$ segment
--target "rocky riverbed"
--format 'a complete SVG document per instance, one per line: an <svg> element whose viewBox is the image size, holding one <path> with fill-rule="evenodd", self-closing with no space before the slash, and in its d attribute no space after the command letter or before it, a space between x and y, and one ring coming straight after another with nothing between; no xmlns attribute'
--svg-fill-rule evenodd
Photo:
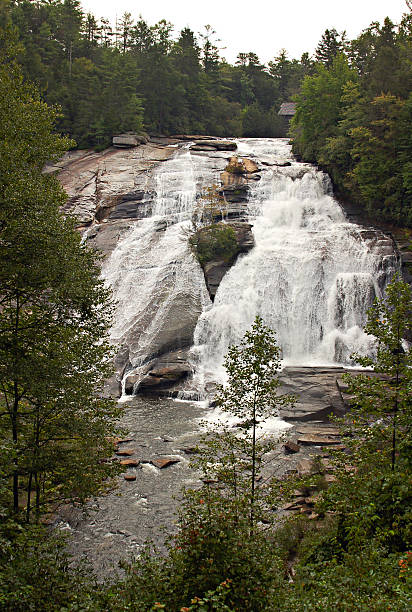
<svg viewBox="0 0 412 612"><path fill-rule="evenodd" d="M124 471L117 479L111 492L89 503L85 513L79 509L71 507L62 508L54 524L70 535L69 547L77 560L85 555L100 578L109 578L119 571L118 564L121 559L129 560L138 554L145 542L151 540L162 550L167 536L174 532L181 488L199 488L202 484L199 475L189 465L193 450L199 438L200 420L214 421L214 411L203 404L165 399L146 398L138 396L124 403L123 427L127 434L116 446L117 454L113 453L113 460L125 462ZM280 478L292 473L305 474L310 470L312 458L319 453L327 457L329 447L334 447L340 442L337 431L328 415L345 413L347 399L341 377L344 371L340 368L285 368L281 374L281 392L296 394L297 402L294 412L281 413L280 417L268 420L268 429L279 441L271 456L264 475ZM310 506L299 498L294 503L300 509L303 505L310 514ZM285 442L292 443L285 450Z"/></svg>

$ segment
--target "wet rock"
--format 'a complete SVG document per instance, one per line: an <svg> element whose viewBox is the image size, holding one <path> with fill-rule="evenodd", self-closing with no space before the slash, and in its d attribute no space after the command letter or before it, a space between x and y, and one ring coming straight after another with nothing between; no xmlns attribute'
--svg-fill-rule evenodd
<svg viewBox="0 0 412 612"><path fill-rule="evenodd" d="M249 193L250 189L246 182L242 184L239 181L234 184L226 186L219 190L219 194L223 196L227 202L235 203L240 202L248 202Z"/></svg>
<svg viewBox="0 0 412 612"><path fill-rule="evenodd" d="M288 441L283 445L285 453L286 454L292 454L296 453L300 451L300 446L292 441Z"/></svg>
<svg viewBox="0 0 412 612"><path fill-rule="evenodd" d="M325 436L317 435L307 435L298 437L298 444L306 446L321 446L336 445L336 439L329 438Z"/></svg>
<svg viewBox="0 0 412 612"><path fill-rule="evenodd" d="M276 163L275 163L272 165L279 167L288 167L292 165L290 161L281 161ZM266 164L264 165L268 165L270 164Z"/></svg>
<svg viewBox="0 0 412 612"><path fill-rule="evenodd" d="M176 458L159 458L151 461L152 465L160 469L163 469L179 462L180 462L180 459Z"/></svg>
<svg viewBox="0 0 412 612"><path fill-rule="evenodd" d="M178 382L186 378L192 371L191 367L186 363L179 363L171 364L166 367L161 367L150 370L146 376L141 381L139 385L138 392L141 393L152 392L159 388L171 387Z"/></svg>
<svg viewBox="0 0 412 612"><path fill-rule="evenodd" d="M140 462L139 460L135 459L125 459L120 461L120 464L125 467L135 467L139 466Z"/></svg>
<svg viewBox="0 0 412 612"><path fill-rule="evenodd" d="M223 191L228 189L228 187L231 187L244 185L248 184L244 176L240 174L236 174L225 170L220 174L220 178L222 185Z"/></svg>
<svg viewBox="0 0 412 612"><path fill-rule="evenodd" d="M204 146L210 147L215 150L222 151L233 151L237 149L237 144L234 142L223 140L200 140L195 140L191 148L198 146L206 147Z"/></svg>
<svg viewBox="0 0 412 612"><path fill-rule="evenodd" d="M289 422L310 422L329 423L332 415L343 416L347 409L337 386L337 381L346 370L339 367L324 368L320 367L285 367L280 374L281 392L295 395L297 399L294 408L280 408L280 417ZM351 372L356 373L353 369Z"/></svg>
<svg viewBox="0 0 412 612"><path fill-rule="evenodd" d="M121 456L129 457L135 454L136 451L133 449L119 449L121 450L116 450L116 455Z"/></svg>
<svg viewBox="0 0 412 612"><path fill-rule="evenodd" d="M124 476L124 480L129 481L135 481L136 479L136 475L134 474L125 474Z"/></svg>
<svg viewBox="0 0 412 612"><path fill-rule="evenodd" d="M91 219L102 221L107 218L114 207L131 200L126 199L133 196L135 201L139 201L141 192L146 192L148 184L149 172L154 164L169 158L174 153L173 149L162 147L152 144L144 144L136 148L111 148L99 153L92 151L77 151L75 156L72 151L59 162L61 169L58 177L69 197L64 209L64 213L68 213L78 218L79 222L84 225L89 224ZM149 187L149 191L155 190L155 185Z"/></svg>
<svg viewBox="0 0 412 612"><path fill-rule="evenodd" d="M252 231L252 225L243 222L235 221L230 221L225 225L229 225L234 230L237 243L237 251L232 261L217 260L213 260L205 264L203 268L207 289L212 300L213 301L221 281L228 270L229 270L236 260L239 254L248 252L254 245L254 239Z"/></svg>
<svg viewBox="0 0 412 612"><path fill-rule="evenodd" d="M229 158L229 161L227 165L223 174L226 175L238 176L245 175L245 176L252 175L258 171L258 166L253 160L246 158L234 156Z"/></svg>
<svg viewBox="0 0 412 612"><path fill-rule="evenodd" d="M218 288L223 278L227 271L231 268L231 264L228 263L223 260L216 260L206 263L203 268L206 282L206 285L211 299L213 302Z"/></svg>
<svg viewBox="0 0 412 612"><path fill-rule="evenodd" d="M211 152L217 150L216 148L212 146L202 145L192 145L190 148L191 151Z"/></svg>
<svg viewBox="0 0 412 612"><path fill-rule="evenodd" d="M252 174L257 173L259 169L257 164L252 160L247 158L242 158L242 161L246 170L247 175L248 174Z"/></svg>
<svg viewBox="0 0 412 612"><path fill-rule="evenodd" d="M318 435L330 437L340 437L340 433L339 429L326 426L320 425L316 427L312 426L306 427L308 426L296 426L296 430L299 434L308 435Z"/></svg>
<svg viewBox="0 0 412 612"><path fill-rule="evenodd" d="M114 206L111 210L109 214L109 220L126 219L141 219L149 217L152 213L152 201L141 202L135 201L127 201Z"/></svg>
<svg viewBox="0 0 412 612"><path fill-rule="evenodd" d="M128 395L132 395L133 393L135 384L138 382L141 377L141 376L136 374L132 374L128 376L127 375L125 382L125 394Z"/></svg>

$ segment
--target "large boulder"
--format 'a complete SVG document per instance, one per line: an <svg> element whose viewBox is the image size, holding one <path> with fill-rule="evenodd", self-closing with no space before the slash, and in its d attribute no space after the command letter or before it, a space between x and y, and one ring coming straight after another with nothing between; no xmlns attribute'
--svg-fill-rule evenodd
<svg viewBox="0 0 412 612"><path fill-rule="evenodd" d="M188 361L188 351L183 350L170 353L159 358L152 363L144 377L140 380L136 392L145 395L158 395L184 381L188 376L192 374L192 369Z"/></svg>
<svg viewBox="0 0 412 612"><path fill-rule="evenodd" d="M252 174L258 171L258 167L256 163L252 160L247 158L241 158L234 156L229 158L229 161L224 171L236 175Z"/></svg>
<svg viewBox="0 0 412 612"><path fill-rule="evenodd" d="M147 138L144 136L132 133L127 133L114 136L112 141L114 147L119 148L131 148L136 147L147 142Z"/></svg>
<svg viewBox="0 0 412 612"><path fill-rule="evenodd" d="M191 148L198 146L206 147L210 147L215 150L222 151L233 151L237 149L237 145L235 142L223 140L206 140L203 139L199 140L195 140ZM201 150L199 149L193 149L196 150Z"/></svg>

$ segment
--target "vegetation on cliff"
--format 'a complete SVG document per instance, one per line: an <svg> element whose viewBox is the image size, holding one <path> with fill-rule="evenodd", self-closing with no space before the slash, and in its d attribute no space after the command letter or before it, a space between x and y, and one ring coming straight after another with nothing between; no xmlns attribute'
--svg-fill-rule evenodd
<svg viewBox="0 0 412 612"><path fill-rule="evenodd" d="M371 218L402 226L412 227L412 168L410 160L412 153L411 127L412 121L412 73L410 59L412 44L412 15L408 13L397 27L387 18L382 26L374 23L356 39L338 49L329 42L330 51L321 63L316 65L314 73L303 80L301 91L297 97L297 111L292 123L293 149L303 160L317 163L329 173L339 194L353 203L358 203Z"/></svg>

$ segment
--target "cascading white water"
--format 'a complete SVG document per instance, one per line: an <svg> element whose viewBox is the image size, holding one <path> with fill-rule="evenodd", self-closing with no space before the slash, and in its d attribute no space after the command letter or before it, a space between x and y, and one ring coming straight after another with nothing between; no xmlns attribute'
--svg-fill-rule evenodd
<svg viewBox="0 0 412 612"><path fill-rule="evenodd" d="M361 228L347 221L340 207L331 195L331 185L328 176L309 165L293 162L288 141L280 139L239 139L237 155L254 158L262 168L261 180L250 183L249 211L256 246L248 253L240 257L221 282L213 305L208 297L202 271L190 252L183 236L183 228L187 228L196 206L196 197L202 188L217 182L230 154L194 155L186 148L154 170L155 195L152 217L136 222L115 248L103 271L106 281L112 286L117 304L112 339L118 346L127 348L129 364L135 374L143 373L142 365L154 356L170 349L169 345L176 344L177 322L189 307L199 315L191 357L195 373L191 388L201 394L208 381L224 381L223 358L229 345L238 342L258 313L276 331L285 364L310 365L326 365L348 363L352 351L369 351L371 339L362 332L367 309L389 279L391 272L361 238ZM291 166L274 165L291 160Z"/></svg>
<svg viewBox="0 0 412 612"><path fill-rule="evenodd" d="M350 354L355 351L368 351L372 348L371 339L362 331L367 311L376 296L381 297L380 285L386 281L380 278L380 262L360 237L360 228L347 222L340 207L331 195L330 181L326 175L309 165L294 162L288 167L273 167L262 174L262 180L252 187L249 206L256 246L252 251L241 257L222 280L213 304L201 314L195 333L195 344L192 353L197 372L194 383L200 389L209 381L224 381L225 375L222 364L228 346L238 342L252 323L256 314L260 314L266 324L276 331L278 342L282 348L284 365L332 365L348 363ZM291 159L289 144L280 140L253 140L239 143L239 154L255 156L268 164L276 160Z"/></svg>
<svg viewBox="0 0 412 612"><path fill-rule="evenodd" d="M129 361L134 373L144 372L141 367L152 355L160 352L166 343L164 329L167 328L171 344L175 339L174 323L177 310L187 308L190 303L198 303L200 311L209 299L205 286L202 271L190 252L184 234L184 229L188 227L195 202L199 183L205 182L209 184L216 180L215 172L207 171L185 149L156 169L154 180L156 191L151 217L135 222L114 250L103 269L104 279L112 288L117 306L110 338L115 345L127 347Z"/></svg>

